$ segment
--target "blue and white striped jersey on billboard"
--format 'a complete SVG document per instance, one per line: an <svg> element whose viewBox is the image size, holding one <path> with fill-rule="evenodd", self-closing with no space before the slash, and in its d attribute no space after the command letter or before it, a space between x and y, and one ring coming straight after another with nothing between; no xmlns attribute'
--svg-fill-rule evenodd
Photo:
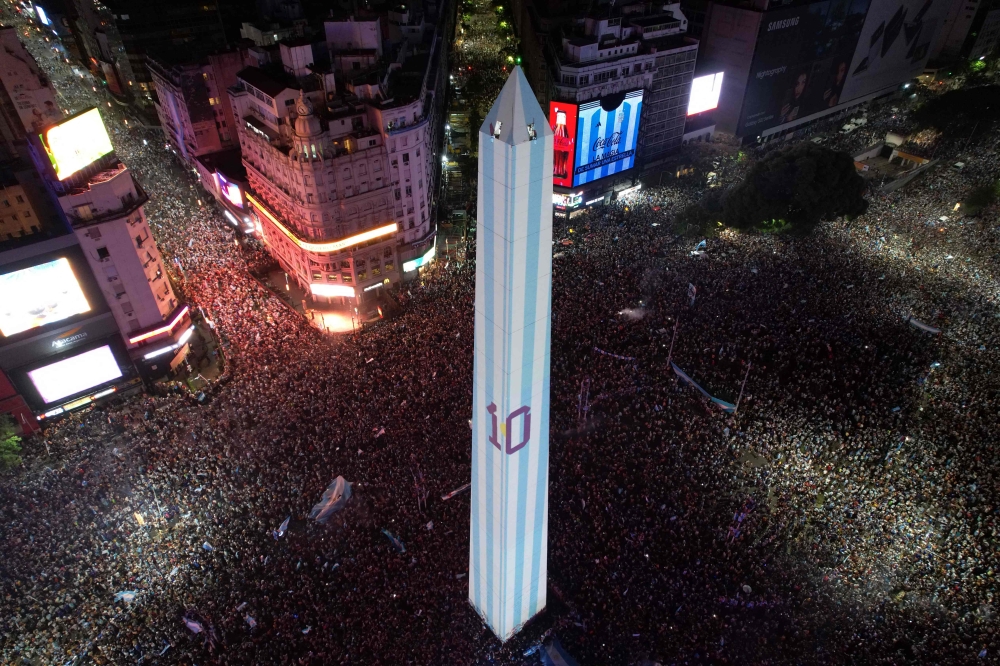
<svg viewBox="0 0 1000 666"><path fill-rule="evenodd" d="M643 90L635 90L625 94L620 103L610 109L606 109L601 105L607 103L608 97L580 104L578 113L576 162L574 170L574 187L630 169L634 166L636 148L640 125L643 96Z"/></svg>
<svg viewBox="0 0 1000 666"><path fill-rule="evenodd" d="M509 77L480 131L473 407L469 600L498 638L506 640L546 605L549 394L551 311L553 133L519 66Z"/></svg>

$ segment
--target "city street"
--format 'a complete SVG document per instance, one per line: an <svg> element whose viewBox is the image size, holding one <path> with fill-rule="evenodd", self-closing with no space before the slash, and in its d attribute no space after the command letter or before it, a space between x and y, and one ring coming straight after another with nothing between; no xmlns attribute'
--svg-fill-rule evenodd
<svg viewBox="0 0 1000 666"><path fill-rule="evenodd" d="M996 454L1000 384L1000 235L995 202L978 217L965 216L961 206L975 186L1000 180L1000 128L991 123L969 136L907 141L906 150L933 154L940 164L894 192L869 181L866 214L821 222L809 235L723 231L693 238L674 228L675 215L711 192L705 177L658 180L619 200L555 223L552 300L548 607L505 644L497 640L469 605L469 493L450 494L470 482L475 261L437 260L400 294L400 316L333 343L251 276L273 262L254 239L241 244L156 131L140 127L5 2L2 19L16 25L70 112L98 105L118 153L151 196L145 212L180 292L211 321L226 350L225 371L206 385L203 404L183 392L160 391L73 414L24 444L25 466L0 481L0 663L22 666L224 664L326 666L332 664L536 666L541 639L553 633L582 666L670 664L986 664L998 658L996 575L1000 568L1000 461ZM491 4L479 0L467 5L454 57L453 136L445 187L453 210L476 191L463 154L516 58L514 40ZM854 155L894 132L920 138L911 107L886 100L864 106L864 127L841 134L833 121L813 127L833 149ZM751 146L716 159L712 184L732 185L779 145ZM309 513L338 475L354 485L346 506L323 525ZM738 411L726 413L681 379L670 363Z"/></svg>

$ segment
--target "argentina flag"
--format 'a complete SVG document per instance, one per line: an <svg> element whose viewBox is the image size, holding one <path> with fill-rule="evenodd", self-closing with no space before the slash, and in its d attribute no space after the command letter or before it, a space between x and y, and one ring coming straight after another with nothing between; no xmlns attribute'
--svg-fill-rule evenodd
<svg viewBox="0 0 1000 666"><path fill-rule="evenodd" d="M581 104L578 111L576 164L574 171L574 186L585 184L632 168L635 162L635 154L642 109L643 93L641 89L625 93L621 93Z"/></svg>

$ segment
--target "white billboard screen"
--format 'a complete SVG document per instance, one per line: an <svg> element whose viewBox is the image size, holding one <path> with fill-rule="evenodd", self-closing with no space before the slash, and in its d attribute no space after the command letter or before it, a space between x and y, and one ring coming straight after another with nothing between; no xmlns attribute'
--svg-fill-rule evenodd
<svg viewBox="0 0 1000 666"><path fill-rule="evenodd" d="M29 372L28 375L44 402L48 404L122 377L122 373L109 346L106 345L37 369Z"/></svg>
<svg viewBox="0 0 1000 666"><path fill-rule="evenodd" d="M9 273L0 275L0 333L8 337L27 330L63 320L82 313L89 312L91 308L66 258L60 258L52 261Z"/></svg>
<svg viewBox="0 0 1000 666"><path fill-rule="evenodd" d="M113 151L113 147L98 109L93 108L50 128L41 135L42 142L59 179L64 180Z"/></svg>
<svg viewBox="0 0 1000 666"><path fill-rule="evenodd" d="M693 79L687 112L688 116L714 109L718 107L722 87L723 73L719 73L702 76Z"/></svg>

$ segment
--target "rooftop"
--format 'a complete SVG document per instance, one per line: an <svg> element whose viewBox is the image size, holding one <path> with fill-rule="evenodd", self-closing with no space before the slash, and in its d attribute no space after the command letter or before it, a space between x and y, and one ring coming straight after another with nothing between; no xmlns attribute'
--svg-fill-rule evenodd
<svg viewBox="0 0 1000 666"><path fill-rule="evenodd" d="M270 68L268 72L258 67L252 66L241 70L237 73L238 78L269 96L275 97L288 88L300 90L302 86L293 78L285 75L283 70L279 71L275 68Z"/></svg>

